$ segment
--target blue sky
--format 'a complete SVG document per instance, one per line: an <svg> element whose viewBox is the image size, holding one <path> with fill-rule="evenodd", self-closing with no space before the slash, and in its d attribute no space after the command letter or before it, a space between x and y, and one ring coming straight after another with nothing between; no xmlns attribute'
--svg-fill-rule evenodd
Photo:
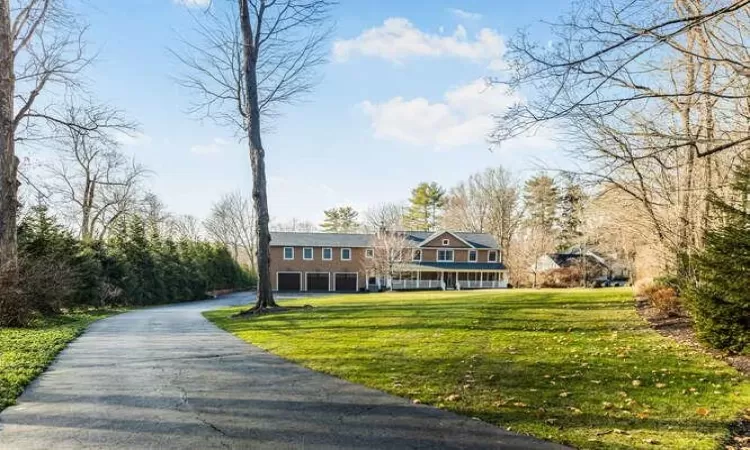
<svg viewBox="0 0 750 450"><path fill-rule="evenodd" d="M331 44L331 62L322 69L322 82L303 104L287 107L265 139L271 215L278 221L300 218L320 222L323 209L348 204L360 210L377 203L406 200L412 187L421 181L436 181L447 187L487 167L502 165L524 178L541 161L552 167L562 162L553 142L544 133L489 151L485 138L490 113L499 111L514 98L496 88L488 92L481 78L499 74L505 40L520 27L528 26L541 42L547 38L539 20L556 18L567 8L568 2L545 0L529 2L503 1L449 1L343 0L334 11L336 27ZM233 132L209 122L198 121L186 114L191 94L176 84L173 77L184 71L167 50L178 45L180 35L190 36L192 27L189 7L179 2L198 3L202 0L130 0L126 2L91 2L84 13L91 24L89 39L100 55L89 75L96 96L123 109L141 124L141 135L125 141L125 148L155 172L148 183L174 213L204 217L221 194L238 189L249 191L251 176L246 148L233 138Z"/></svg>

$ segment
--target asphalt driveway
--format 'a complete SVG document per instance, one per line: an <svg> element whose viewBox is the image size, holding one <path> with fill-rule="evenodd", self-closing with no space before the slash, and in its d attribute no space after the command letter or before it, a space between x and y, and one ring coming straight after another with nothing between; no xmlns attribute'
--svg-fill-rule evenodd
<svg viewBox="0 0 750 450"><path fill-rule="evenodd" d="M426 406L412 405L408 401L308 370L252 346L216 328L201 316L202 310L250 302L249 294L239 294L212 301L177 305L135 311L97 322L81 337L64 350L50 369L29 387L16 405L0 413L0 449L211 449L310 448L383 449L406 448L452 449L456 448L553 449L563 447L520 436L482 422Z"/></svg>

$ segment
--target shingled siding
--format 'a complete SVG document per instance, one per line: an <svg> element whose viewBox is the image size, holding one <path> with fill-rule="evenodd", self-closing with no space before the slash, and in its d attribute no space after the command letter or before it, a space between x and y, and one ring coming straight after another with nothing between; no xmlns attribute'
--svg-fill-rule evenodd
<svg viewBox="0 0 750 450"><path fill-rule="evenodd" d="M366 287L366 278L364 270L365 248L351 248L352 256L351 261L341 261L341 247L330 246L333 250L333 259L325 262L322 258L323 247L313 247L313 260L303 260L303 246L291 246L294 250L294 260L284 260L283 256L284 246L272 246L270 266L273 290L278 290L277 278L276 274L280 272L301 272L303 278L302 285L303 291L305 286L304 281L307 273L330 273L330 280L334 278L334 273L359 273L358 289ZM329 287L333 288L333 280Z"/></svg>
<svg viewBox="0 0 750 450"><path fill-rule="evenodd" d="M432 240L421 246L424 247L430 247L453 248L469 248L469 246L465 243L452 234L447 232L440 235ZM443 245L443 240L447 240L449 241L448 245Z"/></svg>

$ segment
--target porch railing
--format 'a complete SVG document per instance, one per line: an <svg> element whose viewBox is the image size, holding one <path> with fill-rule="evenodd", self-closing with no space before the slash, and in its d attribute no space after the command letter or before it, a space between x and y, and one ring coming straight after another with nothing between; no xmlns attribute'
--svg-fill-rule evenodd
<svg viewBox="0 0 750 450"><path fill-rule="evenodd" d="M444 289L444 285L442 281L438 280L392 280L391 283L391 288L394 290L406 290L429 289Z"/></svg>
<svg viewBox="0 0 750 450"><path fill-rule="evenodd" d="M507 288L507 281L504 280L500 281L486 281L459 281L458 283L461 289L484 289Z"/></svg>

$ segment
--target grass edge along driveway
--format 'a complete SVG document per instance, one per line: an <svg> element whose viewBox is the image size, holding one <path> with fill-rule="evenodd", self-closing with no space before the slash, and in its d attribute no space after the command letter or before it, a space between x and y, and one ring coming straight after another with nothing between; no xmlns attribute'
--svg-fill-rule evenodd
<svg viewBox="0 0 750 450"><path fill-rule="evenodd" d="M85 312L77 312L57 317L41 319L28 328L0 328L0 411L9 406L13 405L26 386L30 383L48 367L59 353L72 341L84 332L91 323L106 317L126 311L124 310L96 310Z"/></svg>
<svg viewBox="0 0 750 450"><path fill-rule="evenodd" d="M750 402L750 382L725 363L659 335L635 314L630 289L603 289L595 290L535 290L382 293L310 298L291 301L290 305L312 304L316 308L246 319L229 319L237 307L204 313L214 323L250 343L312 369L401 396L497 424L511 430L582 448L630 449L635 448L714 449L727 434L727 426Z"/></svg>

